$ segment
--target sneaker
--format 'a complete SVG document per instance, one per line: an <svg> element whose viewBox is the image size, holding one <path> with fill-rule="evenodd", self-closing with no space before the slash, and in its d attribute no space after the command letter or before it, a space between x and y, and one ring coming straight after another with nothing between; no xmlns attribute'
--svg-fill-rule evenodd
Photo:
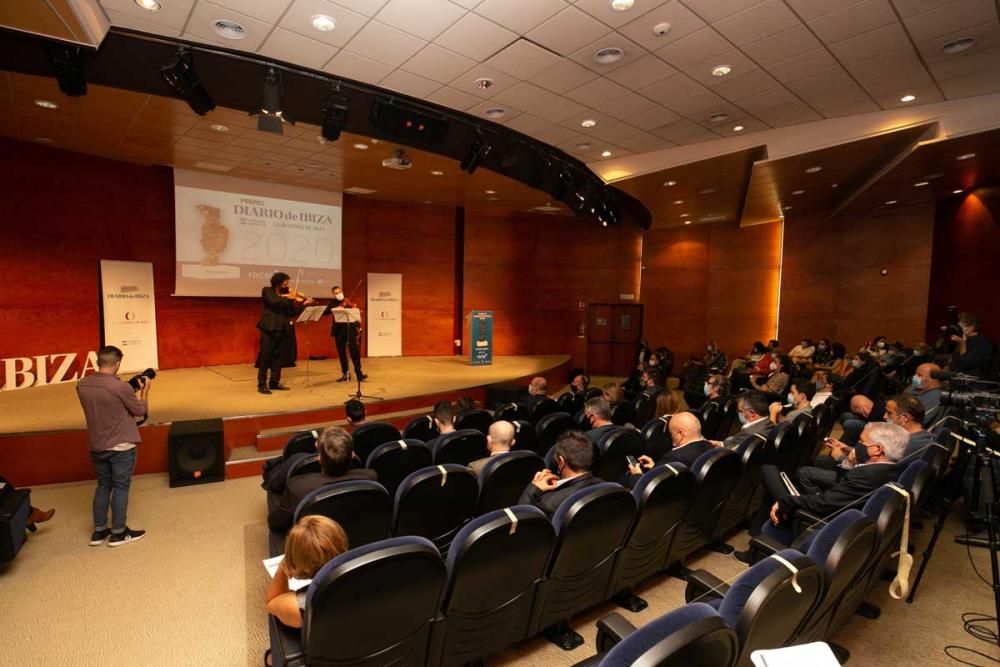
<svg viewBox="0 0 1000 667"><path fill-rule="evenodd" d="M145 536L146 531L142 530L132 530L127 527L122 533L115 534L111 534L108 544L109 547L115 547L135 542L141 539Z"/></svg>
<svg viewBox="0 0 1000 667"><path fill-rule="evenodd" d="M110 528L101 530L94 531L91 537L89 542L89 546L99 546L103 544L107 540L111 534Z"/></svg>

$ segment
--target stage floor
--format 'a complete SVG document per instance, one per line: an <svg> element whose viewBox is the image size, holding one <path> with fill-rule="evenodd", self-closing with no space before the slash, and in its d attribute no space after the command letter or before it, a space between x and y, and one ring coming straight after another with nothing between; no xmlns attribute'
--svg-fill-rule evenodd
<svg viewBox="0 0 1000 667"><path fill-rule="evenodd" d="M296 368L286 369L281 380L292 390L265 395L256 393L256 370L249 364L217 366L161 371L150 390L150 424L201 418L255 416L318 409L343 404L356 388L356 383L339 383L340 369L338 359L300 362ZM364 369L370 378L362 384L363 393L385 399L397 399L482 386L537 374L565 363L569 355L496 356L491 366L471 366L465 356L431 357L373 358L364 360ZM0 434L25 433L85 429L84 417L75 392L75 382L0 393Z"/></svg>

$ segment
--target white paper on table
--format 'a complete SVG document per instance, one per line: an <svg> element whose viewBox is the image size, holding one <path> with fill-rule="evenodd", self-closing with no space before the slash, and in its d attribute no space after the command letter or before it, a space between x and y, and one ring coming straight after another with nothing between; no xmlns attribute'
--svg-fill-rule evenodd
<svg viewBox="0 0 1000 667"><path fill-rule="evenodd" d="M279 565L284 558L284 554L263 560L264 567L272 579L275 575ZM297 591L307 586L311 583L311 579L302 579L290 578L288 584L291 591Z"/></svg>
<svg viewBox="0 0 1000 667"><path fill-rule="evenodd" d="M756 667L800 667L805 664L811 667L838 667L839 663L828 645L824 642L814 642L807 644L769 650L755 650L751 655L752 664Z"/></svg>

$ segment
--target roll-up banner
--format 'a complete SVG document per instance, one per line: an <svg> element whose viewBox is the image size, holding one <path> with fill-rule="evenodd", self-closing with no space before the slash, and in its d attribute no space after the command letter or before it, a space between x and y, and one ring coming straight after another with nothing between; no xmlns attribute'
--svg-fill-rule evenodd
<svg viewBox="0 0 1000 667"><path fill-rule="evenodd" d="M117 346L124 354L120 373L138 372L148 368L158 369L158 349L155 310L153 264L148 262L100 260L100 276L103 310L103 344Z"/></svg>
<svg viewBox="0 0 1000 667"><path fill-rule="evenodd" d="M368 342L367 357L389 357L402 355L402 329L401 308L402 274L367 273L367 318Z"/></svg>

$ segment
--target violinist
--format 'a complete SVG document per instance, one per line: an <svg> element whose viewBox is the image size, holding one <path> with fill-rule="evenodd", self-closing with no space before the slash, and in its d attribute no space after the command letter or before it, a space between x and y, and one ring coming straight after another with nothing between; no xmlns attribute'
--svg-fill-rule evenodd
<svg viewBox="0 0 1000 667"><path fill-rule="evenodd" d="M334 339L340 362L342 375L337 382L345 382L350 380L350 374L348 368L347 352L349 348L350 355L357 378L362 381L368 377L361 371L360 342L361 322L337 322L335 317L330 334ZM332 291L333 299L324 312L324 316L330 314L334 308L357 308L356 304L345 296L341 286L333 286Z"/></svg>
<svg viewBox="0 0 1000 667"><path fill-rule="evenodd" d="M291 319L301 313L304 307L316 303L310 297L289 288L290 276L282 272L277 272L270 278L270 286L262 287L262 315L256 326L260 331L260 342L259 353L255 364L258 369L258 392L262 394L271 394L273 390L289 390L280 380L282 368L294 366L296 353L294 330ZM268 380L268 370L270 370L270 380Z"/></svg>

